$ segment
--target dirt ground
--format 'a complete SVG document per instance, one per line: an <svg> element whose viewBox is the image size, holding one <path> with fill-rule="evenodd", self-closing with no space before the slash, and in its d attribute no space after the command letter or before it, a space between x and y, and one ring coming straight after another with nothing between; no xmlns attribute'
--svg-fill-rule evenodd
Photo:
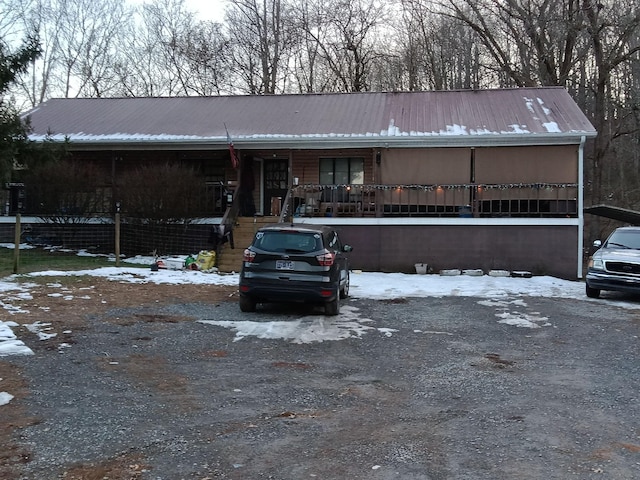
<svg viewBox="0 0 640 480"><path fill-rule="evenodd" d="M237 288L226 286L196 285L163 285L153 284L135 285L92 277L64 278L51 279L29 290L32 298L18 302L21 309L30 312L19 314L19 323L24 324L43 321L43 312L47 312L44 322L51 323L51 333L58 334L46 342L45 349L57 350L61 343L74 344L73 335L63 335L64 331L81 332L87 328L87 319L93 316L101 316L107 311L115 308L142 307L185 302L199 302L216 303L236 300ZM18 366L9 362L7 358L0 357L0 390L10 392L15 398L2 408L0 419L0 479L18 478L21 465L30 461L32 452L16 443L15 431L39 423L41 419L30 416L23 401L29 396L29 380L24 377ZM93 463L88 465L78 464L66 471L63 478L71 480L137 479L145 469L144 459L137 455L122 455L99 464ZM170 389L179 394L184 381L176 376L167 376L167 372L157 367L163 359L155 359L154 363L133 360L124 366L131 374L165 391ZM146 322L176 322L193 320L186 317L178 316L141 314L127 319L108 317L108 321L122 325L133 321Z"/></svg>

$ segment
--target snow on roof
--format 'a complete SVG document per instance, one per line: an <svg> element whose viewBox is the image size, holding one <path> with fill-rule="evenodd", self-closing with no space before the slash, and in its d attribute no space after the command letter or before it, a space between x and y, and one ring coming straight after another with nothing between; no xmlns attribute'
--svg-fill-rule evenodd
<svg viewBox="0 0 640 480"><path fill-rule="evenodd" d="M595 137L596 131L565 89L558 87L513 89L415 92L387 92L253 96L51 99L24 114L31 122L33 140L41 140L49 133L56 139L88 144L206 144L223 149L227 144L227 129L235 144L241 146L276 144L280 147L305 146L334 144L348 146L417 144L428 146L444 141L456 143L477 144L483 139L529 143L533 139L563 138L566 143L573 143L582 136Z"/></svg>

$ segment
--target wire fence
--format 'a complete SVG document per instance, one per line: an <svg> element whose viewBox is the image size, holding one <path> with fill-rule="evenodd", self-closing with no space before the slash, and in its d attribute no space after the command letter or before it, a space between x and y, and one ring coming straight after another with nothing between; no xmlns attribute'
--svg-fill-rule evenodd
<svg viewBox="0 0 640 480"><path fill-rule="evenodd" d="M204 250L216 250L220 241L218 225L214 220L195 220L179 223L150 223L143 219L127 217L103 218L67 218L62 221L57 217L17 217L0 217L4 221L0 221L0 241L5 248L0 259L0 270L6 270L12 262L10 270L17 274L25 271L25 267L41 262L45 268L48 261L53 265L65 256L104 257L112 260L140 256L153 256L162 257L180 255L195 255Z"/></svg>

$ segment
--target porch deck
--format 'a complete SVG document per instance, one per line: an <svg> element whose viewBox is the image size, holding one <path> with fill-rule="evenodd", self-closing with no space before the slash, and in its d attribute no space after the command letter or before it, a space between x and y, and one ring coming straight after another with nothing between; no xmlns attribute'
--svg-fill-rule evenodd
<svg viewBox="0 0 640 480"><path fill-rule="evenodd" d="M437 185L301 185L293 187L291 193L291 207L296 217L493 217L552 217L571 218L578 217L578 183L476 184L469 184Z"/></svg>

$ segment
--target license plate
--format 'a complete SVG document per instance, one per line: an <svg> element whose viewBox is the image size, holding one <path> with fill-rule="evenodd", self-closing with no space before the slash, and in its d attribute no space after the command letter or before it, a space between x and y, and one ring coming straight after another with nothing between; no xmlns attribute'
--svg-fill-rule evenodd
<svg viewBox="0 0 640 480"><path fill-rule="evenodd" d="M276 269L279 270L293 270L294 266L294 262L289 260L277 260L276 263Z"/></svg>

